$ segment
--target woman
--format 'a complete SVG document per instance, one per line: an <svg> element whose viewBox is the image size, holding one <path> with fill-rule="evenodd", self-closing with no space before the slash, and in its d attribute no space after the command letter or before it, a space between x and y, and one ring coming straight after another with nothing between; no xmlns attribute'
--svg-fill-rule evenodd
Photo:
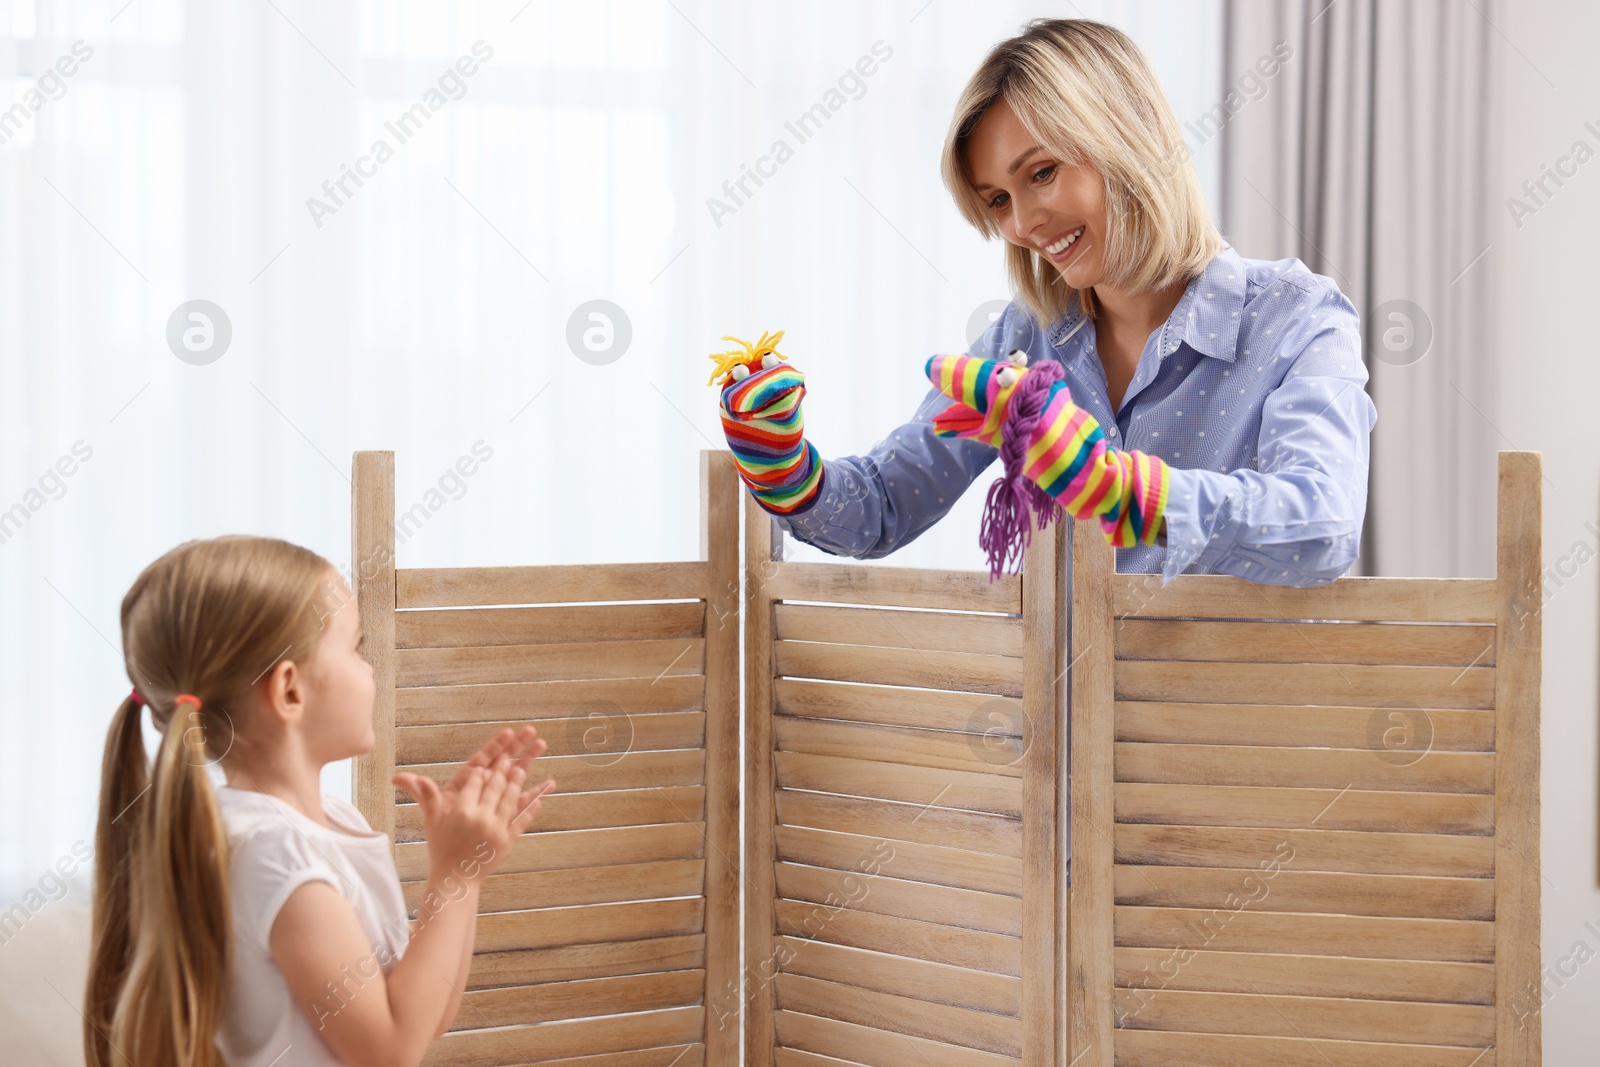
<svg viewBox="0 0 1600 1067"><path fill-rule="evenodd" d="M1344 575L1356 557L1366 500L1369 441L1377 410L1366 392L1358 313L1332 280L1310 272L1300 260L1244 260L1215 232L1174 114L1146 60L1126 34L1086 20L1036 20L991 51L960 96L943 153L942 174L964 217L988 237L1002 235L1016 298L967 355L1006 362L1020 349L1031 368L1051 359L1061 364L1065 406L1102 446L1113 466L1153 470L1145 511L1131 536L1117 537L1116 523L1102 523L1122 572L1160 572L1163 584L1180 573L1222 573L1282 585L1317 585ZM837 555L877 559L908 543L939 519L997 456L998 437L957 434L933 422L962 392L935 386L910 419L864 456L824 461L802 435L802 376L786 363L730 384L723 392L723 421L741 474L757 499L795 538Z"/></svg>

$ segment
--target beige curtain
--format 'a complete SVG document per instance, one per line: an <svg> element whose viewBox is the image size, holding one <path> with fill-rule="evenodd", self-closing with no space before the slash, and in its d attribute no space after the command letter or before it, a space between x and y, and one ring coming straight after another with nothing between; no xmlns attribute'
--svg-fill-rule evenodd
<svg viewBox="0 0 1600 1067"><path fill-rule="evenodd" d="M1240 255L1260 259L1299 258L1313 271L1333 278L1362 315L1369 388L1378 409L1363 547L1352 574L1492 577L1495 528L1482 520L1495 504L1495 451L1516 446L1498 430L1493 371L1498 259L1491 245L1491 228L1503 194L1492 186L1494 146L1499 142L1497 8L1496 0L1226 0L1224 18L1224 80L1234 95L1221 126L1222 164L1220 226Z"/></svg>

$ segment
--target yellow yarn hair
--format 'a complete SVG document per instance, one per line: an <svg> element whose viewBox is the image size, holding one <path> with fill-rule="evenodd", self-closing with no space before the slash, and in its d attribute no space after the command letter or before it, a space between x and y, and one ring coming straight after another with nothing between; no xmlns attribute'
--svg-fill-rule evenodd
<svg viewBox="0 0 1600 1067"><path fill-rule="evenodd" d="M775 350L785 331L780 330L771 335L764 331L760 339L754 346L731 335L724 335L721 339L735 342L742 347L721 353L711 354L707 357L717 362L716 366L708 380L708 385L716 384L719 378L725 379L736 365L758 365L768 353L780 359L788 358Z"/></svg>

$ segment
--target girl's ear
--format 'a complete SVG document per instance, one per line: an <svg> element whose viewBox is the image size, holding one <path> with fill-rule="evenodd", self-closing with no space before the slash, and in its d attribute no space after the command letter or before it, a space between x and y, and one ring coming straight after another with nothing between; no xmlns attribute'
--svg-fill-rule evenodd
<svg viewBox="0 0 1600 1067"><path fill-rule="evenodd" d="M284 725L299 721L306 712L306 680L304 671L293 660L280 659L259 679L253 688L257 694L258 712L275 724Z"/></svg>

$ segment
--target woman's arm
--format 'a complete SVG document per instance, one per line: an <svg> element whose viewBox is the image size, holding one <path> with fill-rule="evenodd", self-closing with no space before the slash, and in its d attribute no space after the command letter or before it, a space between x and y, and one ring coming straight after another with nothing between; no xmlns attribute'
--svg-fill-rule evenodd
<svg viewBox="0 0 1600 1067"><path fill-rule="evenodd" d="M1371 434L1378 413L1364 386L1368 376L1360 356L1359 330L1353 311L1309 338L1282 381L1263 401L1255 467L1228 472L1173 468L1166 516L1168 552L1163 564L1163 584L1197 560L1208 570L1270 584L1301 586L1325 584L1346 573L1357 556L1366 507Z"/></svg>
<svg viewBox="0 0 1600 1067"><path fill-rule="evenodd" d="M937 389L931 389L907 423L894 430L865 455L825 460L820 494L809 508L788 516L775 516L777 523L799 540L831 553L854 558L882 558L915 539L947 513L959 497L998 456L996 449L975 440L935 436L931 417L950 403Z"/></svg>

